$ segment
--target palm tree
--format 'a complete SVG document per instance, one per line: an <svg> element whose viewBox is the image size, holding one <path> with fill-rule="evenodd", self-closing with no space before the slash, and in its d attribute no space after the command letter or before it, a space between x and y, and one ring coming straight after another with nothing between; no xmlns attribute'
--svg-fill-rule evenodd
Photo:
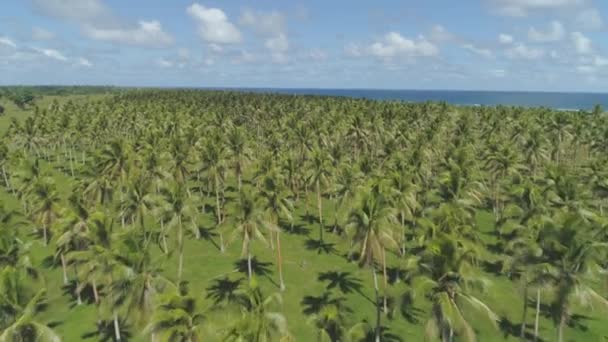
<svg viewBox="0 0 608 342"><path fill-rule="evenodd" d="M265 177L262 183L261 196L263 203L262 205L270 219L270 237L272 240L272 233L276 232L277 252L277 263L279 274L280 291L285 291L285 286L283 278L282 265L282 260L280 236L281 231L279 221L281 217L286 218L289 222L293 222L292 213L294 209L291 200L287 191L282 184L283 183L279 173L275 171Z"/></svg>
<svg viewBox="0 0 608 342"><path fill-rule="evenodd" d="M192 199L187 194L184 186L178 183L176 183L168 187L161 189L162 202L158 206L157 210L160 214L169 218L169 221L166 223L168 227L172 227L177 230L175 231L178 251L179 255L178 260L177 280L180 281L183 273L184 234L183 229L184 224L192 221L196 212L195 206Z"/></svg>
<svg viewBox="0 0 608 342"><path fill-rule="evenodd" d="M330 172L329 159L325 152L318 147L313 153L310 166L311 170L308 179L309 184L315 187L316 194L316 198L319 220L319 241L323 242L323 233L324 229L323 222L323 206L322 202L323 200L322 196L323 196L322 186L325 186L329 181Z"/></svg>
<svg viewBox="0 0 608 342"><path fill-rule="evenodd" d="M224 149L222 145L214 141L207 141L204 146L201 159L202 159L202 170L206 172L210 181L212 181L215 194L216 206L216 217L218 226L223 222L222 209L222 201L219 195L223 194L223 186L225 178L224 176L225 172L225 164ZM220 231L220 249L223 254L224 251L224 246L222 233Z"/></svg>
<svg viewBox="0 0 608 342"><path fill-rule="evenodd" d="M228 135L227 142L228 147L230 151L235 174L237 181L238 190L240 193L242 186L242 179L244 163L249 159L249 149L247 145L247 138L245 134L245 130L241 127L235 126L230 131Z"/></svg>
<svg viewBox="0 0 608 342"><path fill-rule="evenodd" d="M390 249L397 248L397 244L393 236L392 228L395 226L395 217L392 208L389 207L387 201L380 191L378 183L371 187L363 188L360 194L359 203L350 213L347 229L350 230L353 242L359 245L359 259L360 265L366 265L370 267L372 273L375 292L377 309L376 326L376 342L380 341L380 300L378 283L376 275L375 264L376 259L381 259L385 277L385 291L384 304L385 312L387 312L386 293L386 268L385 249Z"/></svg>
<svg viewBox="0 0 608 342"><path fill-rule="evenodd" d="M283 338L289 335L285 318L279 311L272 311L274 306L282 302L281 296L277 293L265 297L257 284L254 280L246 290L240 291L241 299L241 308L240 317L232 327L228 330L225 340L230 341L240 341L263 342L275 341L278 338Z"/></svg>
<svg viewBox="0 0 608 342"><path fill-rule="evenodd" d="M253 240L259 240L266 244L266 239L262 232L262 228L273 230L277 230L277 226L265 220L264 214L254 196L249 190L244 189L240 195L236 210L236 227L229 241L232 242L236 237L240 237L242 241L241 257L247 256L248 275L248 279L252 281L252 255L250 245Z"/></svg>
<svg viewBox="0 0 608 342"><path fill-rule="evenodd" d="M32 213L35 221L42 225L44 246L48 245L48 231L57 218L60 211L59 204L60 199L54 182L51 178L46 177L36 182L32 190L32 196L36 202L35 203Z"/></svg>
<svg viewBox="0 0 608 342"><path fill-rule="evenodd" d="M171 341L196 342L204 340L201 330L201 326L205 321L205 315L201 312L199 300L190 294L186 283L180 283L178 287L175 291L169 291L159 297L156 310L152 317L152 321L145 331L149 332L155 335L159 334L162 340Z"/></svg>
<svg viewBox="0 0 608 342"><path fill-rule="evenodd" d="M0 273L0 306L2 309L2 317L0 341L30 341L57 342L61 341L60 337L46 324L39 321L37 315L44 306L46 294L46 290L43 288L36 291L26 285L25 276L13 267L7 266Z"/></svg>
<svg viewBox="0 0 608 342"><path fill-rule="evenodd" d="M576 300L581 304L589 306L596 302L608 309L608 300L596 292L588 283L594 279L588 277L593 274L603 265L605 253L599 253L608 249L608 243L599 242L594 237L595 233L589 230L593 225L580 216L574 213L564 213L557 216L553 225L547 225L542 234L541 240L549 260L553 262L554 269L551 273L552 281L556 289L556 295L554 301L554 307L556 311L556 320L558 324L558 341L562 342L564 338L564 328L569 319L572 301Z"/></svg>

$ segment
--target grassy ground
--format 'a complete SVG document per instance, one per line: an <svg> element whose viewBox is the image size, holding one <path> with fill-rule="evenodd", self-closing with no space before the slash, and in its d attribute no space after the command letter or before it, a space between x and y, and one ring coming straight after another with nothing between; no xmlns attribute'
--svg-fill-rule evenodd
<svg viewBox="0 0 608 342"><path fill-rule="evenodd" d="M348 272L362 284L361 291L353 291L345 295L349 307L353 309L351 323L366 321L373 323L375 319L375 311L371 300L374 295L370 270L359 267L346 259L345 255L349 248L349 242L332 234L325 234L326 240L332 247L332 253L318 253L307 245L306 240L318 238L318 222L307 219L304 208L298 208L295 225L297 233L285 233L281 235L284 261L284 277L286 284L286 291L282 293L284 313L288 321L290 332L300 341L315 341L316 334L306 315L302 311L301 301L304 296L321 296L326 285L318 280L319 273L330 271ZM222 255L217 248L217 238L209 240L188 237L185 246L184 278L190 282L191 293L204 297L207 289L213 280L224 277L234 279L247 276L236 270L235 263L240 259L240 241L233 242ZM478 341L513 341L518 340L522 308L522 297L518 285L503 276L486 273L487 278L492 282L486 292L477 294L504 320L496 327L480 317L472 316L470 321L478 331ZM93 305L76 306L64 293L60 268L48 268L44 269L50 301L44 319L55 324L56 331L67 341L83 341L85 334L95 332L96 313ZM397 311L391 319L383 318L391 333L409 341L419 341L424 339L424 324L429 316L429 303L423 298L418 298L409 311L413 316L413 321L408 321ZM584 311L577 308L576 312L583 315L575 320L576 324L566 330L566 341L606 341L608 334L608 321L606 313L601 311ZM253 251L260 265L258 279L266 294L279 291L274 251L254 241ZM162 267L164 274L170 279L176 279L177 254L168 259L156 251L154 264ZM556 340L556 327L544 310L541 320L541 336L544 341ZM7 115L0 119L0 132L6 128L10 117L22 117L28 114L4 102L0 103L7 108ZM39 264L54 252L37 241L33 249L34 263ZM68 178L50 165L43 165L56 176L59 187L65 196L69 194ZM492 232L493 219L490 213L478 212L479 228L486 233ZM7 205L16 207L20 204L9 194L1 192L0 197ZM199 217L199 224L207 228L214 226L210 213ZM531 301L527 319L530 333L534 317L534 303ZM391 285L391 293L401 293L407 288L405 283ZM325 215L330 219L334 213L329 202L325 207ZM132 341L144 341L143 337L137 335L137 329L133 329ZM398 260L396 255L388 255L389 264L395 264ZM48 97L38 101L42 107L53 99ZM498 257L487 251L488 262ZM212 334L214 321L209 323L208 332ZM310 212L314 213L314 202L310 201ZM489 243L492 238L490 234L483 234ZM98 340L94 337L86 340Z"/></svg>

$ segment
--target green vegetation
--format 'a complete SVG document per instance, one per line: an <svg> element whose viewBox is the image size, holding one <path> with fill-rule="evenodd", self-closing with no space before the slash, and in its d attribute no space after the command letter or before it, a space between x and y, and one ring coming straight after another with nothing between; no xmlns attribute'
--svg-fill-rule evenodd
<svg viewBox="0 0 608 342"><path fill-rule="evenodd" d="M608 223L604 213L608 198L608 118L599 107L588 113L502 107L456 107L441 103L412 104L310 96L292 96L185 90L54 89L52 95L33 88L34 105L17 107L8 96L0 99L7 112L1 119L0 178L0 341L389 341L516 341L600 341L608 338L608 257Z"/></svg>

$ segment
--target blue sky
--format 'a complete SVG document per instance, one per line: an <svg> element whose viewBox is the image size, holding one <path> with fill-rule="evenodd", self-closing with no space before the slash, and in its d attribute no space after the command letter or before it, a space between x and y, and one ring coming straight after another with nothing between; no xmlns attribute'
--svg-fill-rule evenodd
<svg viewBox="0 0 608 342"><path fill-rule="evenodd" d="M0 6L0 84L105 84L131 86L272 87L440 89L578 91L608 92L608 2L597 0L376 0L274 1L94 0L4 0Z"/></svg>

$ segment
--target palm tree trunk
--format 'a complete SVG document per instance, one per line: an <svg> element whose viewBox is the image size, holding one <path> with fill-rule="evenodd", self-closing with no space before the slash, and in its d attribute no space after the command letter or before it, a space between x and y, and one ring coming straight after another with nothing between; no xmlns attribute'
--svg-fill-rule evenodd
<svg viewBox="0 0 608 342"><path fill-rule="evenodd" d="M322 199L319 180L318 180L314 183L316 183L317 203L319 218L319 232L320 236L319 241L323 242L323 229L324 231L322 212Z"/></svg>
<svg viewBox="0 0 608 342"><path fill-rule="evenodd" d="M69 281L67 273L67 266L64 254L63 253L60 253L61 265L62 263L63 281L64 285L68 285Z"/></svg>
<svg viewBox="0 0 608 342"><path fill-rule="evenodd" d="M282 258L281 251L280 236L280 232L278 231L276 232L277 244L277 259L279 275L280 290L283 291L285 290L285 286L283 278L282 267Z"/></svg>
<svg viewBox="0 0 608 342"><path fill-rule="evenodd" d="M44 246L47 246L48 242L47 233L47 228L46 223L43 223L43 234Z"/></svg>
<svg viewBox="0 0 608 342"><path fill-rule="evenodd" d="M520 338L525 341L526 322L527 314L527 310L528 304L527 306L528 290L527 279L524 279L524 285L523 306L523 314L521 327L520 332Z"/></svg>
<svg viewBox="0 0 608 342"><path fill-rule="evenodd" d="M92 284L92 286L94 298L96 305L99 305L100 301L99 296L97 285L95 280L93 278L91 286Z"/></svg>
<svg viewBox="0 0 608 342"><path fill-rule="evenodd" d="M379 289L377 277L375 270L375 268L372 263L371 268L374 284L375 295L376 317L375 338L375 342L380 342L380 336L381 316L381 310L379 304Z"/></svg>
<svg viewBox="0 0 608 342"><path fill-rule="evenodd" d="M388 285L387 280L387 273L386 264L385 249L386 248L382 247L382 254L383 270L384 286L383 307L385 316L387 313L388 315L387 295L387 289Z"/></svg>
<svg viewBox="0 0 608 342"><path fill-rule="evenodd" d="M252 257L250 249L250 244L251 243L247 242L247 258L248 274L248 278L251 283L252 275Z"/></svg>
<svg viewBox="0 0 608 342"><path fill-rule="evenodd" d="M217 174L214 178L215 187L216 207L217 222L218 226L222 223L221 209L220 205L219 186L219 180L217 176ZM220 252L224 254L224 248L223 235L221 231L220 232Z"/></svg>
<svg viewBox="0 0 608 342"><path fill-rule="evenodd" d="M116 311L114 309L113 313L114 329L115 337L116 341L121 341L120 326L119 328L118 316Z"/></svg>
<svg viewBox="0 0 608 342"><path fill-rule="evenodd" d="M538 341L539 331L539 319L540 315L541 295L540 288L537 289L536 309L535 321L534 334L534 342Z"/></svg>
<svg viewBox="0 0 608 342"><path fill-rule="evenodd" d="M8 180L7 175L5 168L5 167L3 164L2 169L3 176L7 189L10 190L14 195L14 188L13 190Z"/></svg>
<svg viewBox="0 0 608 342"><path fill-rule="evenodd" d="M181 280L183 269L183 229L181 219L181 217L178 217L178 246L179 250L178 265L178 271L177 275L178 281L182 281Z"/></svg>
<svg viewBox="0 0 608 342"><path fill-rule="evenodd" d="M566 321L566 312L563 308L562 311L560 315L560 321L558 331L558 342L563 342L563 332Z"/></svg>

